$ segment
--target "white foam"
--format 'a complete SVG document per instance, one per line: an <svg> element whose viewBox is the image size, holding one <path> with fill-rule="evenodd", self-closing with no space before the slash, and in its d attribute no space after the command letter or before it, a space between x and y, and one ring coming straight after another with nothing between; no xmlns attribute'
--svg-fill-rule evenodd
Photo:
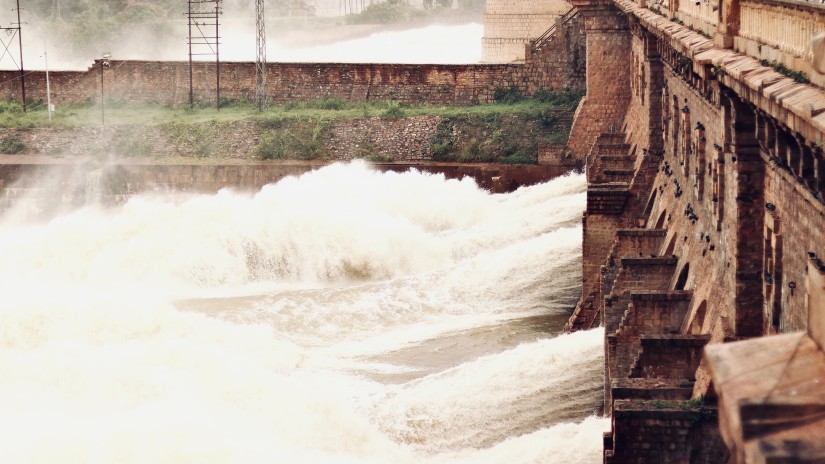
<svg viewBox="0 0 825 464"><path fill-rule="evenodd" d="M28 224L12 216L0 223L0 373L0 444L4 463L91 462L256 462L405 463L462 461L499 462L510 447L527 446L524 462L536 462L549 451L536 434L589 437L592 423L572 424L589 413L600 378L601 333L596 331L502 348L471 329L528 315L564 313L563 302L577 291L580 242L577 221L583 207L583 178L573 176L505 195L491 195L469 181L449 181L436 175L380 173L356 163L333 166L267 187L253 196L224 191L216 195L141 195L119 208L90 207L59 216L44 224ZM455 336L470 340L466 355L443 367L425 369L394 356L399 348L423 349L432 341ZM418 380L397 385L363 378L362 374L419 376ZM562 422L571 422L560 429L547 427Z"/></svg>

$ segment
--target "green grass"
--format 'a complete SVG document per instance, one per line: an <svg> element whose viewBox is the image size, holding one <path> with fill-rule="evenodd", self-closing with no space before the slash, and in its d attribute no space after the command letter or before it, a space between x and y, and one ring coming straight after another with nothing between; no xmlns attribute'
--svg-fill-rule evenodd
<svg viewBox="0 0 825 464"><path fill-rule="evenodd" d="M137 156L150 156L152 145L142 137L139 127L156 127L171 142L188 148L196 157L210 157L218 150L213 144L224 130L230 130L234 122L251 121L263 134L257 146L256 157L260 159L326 159L333 156L324 149L329 139L328 127L336 121L369 118L394 119L421 116L437 116L440 122L437 132L431 143L435 160L469 162L497 162L515 164L535 164L539 143L565 143L569 127L560 127L558 117L574 110L583 93L572 91L541 91L529 98L512 88L499 91L500 103L463 106L441 105L404 105L394 101L348 102L339 98L329 97L311 101L269 106L263 113L251 102L225 100L219 112L209 102L192 108L174 108L158 104L132 104L119 101L107 101L104 109L106 127L118 126L118 139L113 142L115 151ZM16 103L0 102L0 128L79 127L101 127L101 105L92 103L62 107L57 110L50 121L43 105L32 104L25 114ZM365 139L356 156L377 161L387 161L375 149L373 142ZM6 153L25 149L7 140Z"/></svg>
<svg viewBox="0 0 825 464"><path fill-rule="evenodd" d="M105 116L105 125L164 125L172 123L195 124L210 122L230 122L244 120L269 121L285 120L344 119L354 119L372 117L391 117L429 115L452 117L464 115L488 115L518 113L542 118L548 109L573 109L578 100L565 97L546 102L533 98L526 98L514 103L501 103L466 106L426 105L402 105L392 101L357 102L352 103L337 99L322 99L308 102L269 106L262 114L253 103L231 103L217 111L213 106L189 108L172 108L164 105L147 103L143 104L107 103L103 109ZM101 108L99 104L72 105L57 108L50 122L44 106L30 104L26 113L15 103L0 102L0 127L10 128L57 127L97 127L101 125ZM3 106L13 108L3 110Z"/></svg>

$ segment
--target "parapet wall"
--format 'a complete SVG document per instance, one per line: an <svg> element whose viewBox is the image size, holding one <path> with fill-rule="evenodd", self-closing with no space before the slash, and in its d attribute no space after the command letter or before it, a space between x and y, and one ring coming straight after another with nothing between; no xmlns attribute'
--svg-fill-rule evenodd
<svg viewBox="0 0 825 464"><path fill-rule="evenodd" d="M267 94L273 103L298 102L330 97L351 101L392 100L407 104L429 103L462 105L493 102L496 88L513 88L527 92L528 76L523 65L501 64L479 65L347 64L337 63L270 63L267 69ZM58 105L99 101L102 89L105 100L128 102L152 102L174 106L186 105L189 101L189 67L187 62L112 61L105 68L98 61L86 71L49 72L52 103ZM220 64L221 98L255 100L255 63L224 62ZM195 102L214 102L216 97L216 63L196 62L193 66L193 97ZM25 80L27 101L46 101L46 72L28 71ZM20 74L15 71L0 71L0 99L21 101ZM549 83L548 87L561 89L565 86Z"/></svg>

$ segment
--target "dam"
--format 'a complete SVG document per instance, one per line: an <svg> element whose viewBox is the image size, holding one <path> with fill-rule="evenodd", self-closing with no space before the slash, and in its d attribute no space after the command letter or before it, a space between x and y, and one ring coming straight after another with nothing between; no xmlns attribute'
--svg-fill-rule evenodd
<svg viewBox="0 0 825 464"><path fill-rule="evenodd" d="M83 430L100 430L108 413L127 420L108 438L115 442L138 432L164 443L145 422L152 412L174 403L181 424L215 440L227 457L245 456L230 444L247 442L270 458L414 462L795 463L823 460L825 260L825 90L816 33L825 29L825 11L820 4L787 0L713 1L573 0L570 10L525 45L524 63L442 66L289 64L271 72L291 75L276 92L283 102L327 95L358 102L393 94L400 99L455 104L483 104L505 86L530 95L542 89L587 89L573 117L564 157L580 161L585 171L495 197L466 182L416 174L375 173L357 164L335 165L267 187L250 196L227 192L205 197L136 197L110 218L111 212L83 209L45 227L14 223L0 230L8 262L27 264L3 269L10 301L19 302L4 326L19 328L5 340L40 367L67 346L109 367L101 379L77 356L67 356L77 388L39 391L60 413L48 436L65 451L93 449L80 432L77 448L59 440L59 432L85 404L95 404L81 386L127 385L91 415ZM152 82L179 82L179 63L124 63L106 76L124 99L152 98L175 106L182 100ZM265 448L249 428L239 433L195 422L197 402L183 401L183 390L214 378L215 368L235 373L204 394L214 416L261 424L280 440L280 446ZM80 300L47 325L53 301L44 294L30 302L25 283L45 276L55 281L59 300L68 301L102 279L123 293ZM25 425L7 443L22 456L39 421L25 405L8 409ZM270 420L286 407L261 393L273 390L298 402L287 410L307 420L299 425ZM262 206L282 208L286 198L303 200L281 214L296 219L290 226L260 220ZM228 64L222 73L239 75L236 96L252 90L250 64ZM7 363L24 389L43 385L18 357ZM152 381L145 383L114 368L129 353ZM183 365L193 365L165 397L156 386ZM116 247L97 257L93 251L99 243L120 243L133 230L137 246ZM74 254L56 259L43 244L77 242ZM63 93L66 102L94 97L91 83ZM171 235L183 250L198 236L189 254L152 244ZM154 380L151 360L172 348L178 356L165 360ZM334 192L312 199L328 185L348 193L339 204ZM350 214L317 213L328 200ZM221 227L199 221L215 215L232 219ZM4 81L0 93L14 99L15 81ZM149 217L166 219L155 228L136 227ZM341 388L332 397L318 392L333 383ZM204 352L225 363L201 365ZM119 356L108 357L98 346L114 347ZM479 403L500 414L475 413ZM122 308L123 320L113 317L111 308ZM232 397L234 388L255 401ZM335 228L316 220L329 215ZM43 264L65 260L66 268ZM256 363L248 371L233 364Z"/></svg>

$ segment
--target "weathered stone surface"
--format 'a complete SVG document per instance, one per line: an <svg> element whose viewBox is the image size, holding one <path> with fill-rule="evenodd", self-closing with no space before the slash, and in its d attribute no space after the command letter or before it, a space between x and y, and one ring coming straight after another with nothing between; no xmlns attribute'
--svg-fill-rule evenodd
<svg viewBox="0 0 825 464"><path fill-rule="evenodd" d="M719 397L721 430L726 443L732 450L738 462L819 462L825 459L825 449L821 438L825 436L825 355L811 338L800 332L726 344L712 345L706 349L706 357L713 376L715 388ZM788 460L772 461L784 455Z"/></svg>

